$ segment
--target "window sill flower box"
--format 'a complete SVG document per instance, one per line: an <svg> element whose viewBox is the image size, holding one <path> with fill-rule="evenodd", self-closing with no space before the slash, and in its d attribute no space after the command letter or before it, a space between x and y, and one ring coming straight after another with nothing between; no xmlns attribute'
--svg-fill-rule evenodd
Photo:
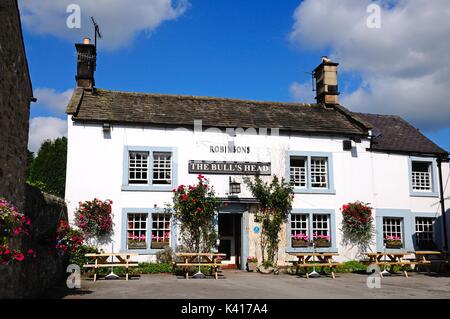
<svg viewBox="0 0 450 319"><path fill-rule="evenodd" d="M151 248L154 249L163 249L168 246L169 246L169 242L168 241L164 241L160 242L152 241L151 244Z"/></svg>
<svg viewBox="0 0 450 319"><path fill-rule="evenodd" d="M128 243L128 249L146 249L147 247L147 243L144 241L129 240Z"/></svg>
<svg viewBox="0 0 450 319"><path fill-rule="evenodd" d="M387 241L385 242L386 248L391 249L399 249L403 248L403 243L400 241Z"/></svg>
<svg viewBox="0 0 450 319"><path fill-rule="evenodd" d="M314 246L317 248L322 248L331 247L331 242L326 240L315 240L314 242Z"/></svg>
<svg viewBox="0 0 450 319"><path fill-rule="evenodd" d="M309 241L306 240L292 239L292 247L296 248L297 247L308 247L309 245Z"/></svg>
<svg viewBox="0 0 450 319"><path fill-rule="evenodd" d="M385 247L389 249L398 249L403 248L403 243L400 237L393 236L389 236L385 238Z"/></svg>

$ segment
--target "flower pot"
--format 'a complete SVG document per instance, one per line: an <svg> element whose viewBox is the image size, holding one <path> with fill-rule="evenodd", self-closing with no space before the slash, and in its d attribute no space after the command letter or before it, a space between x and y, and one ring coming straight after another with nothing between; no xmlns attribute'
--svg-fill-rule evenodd
<svg viewBox="0 0 450 319"><path fill-rule="evenodd" d="M270 267L272 266L266 268L262 265L261 265L257 267L258 271L263 274L270 274L274 272L274 267Z"/></svg>
<svg viewBox="0 0 450 319"><path fill-rule="evenodd" d="M305 240L292 239L292 247L307 247L309 246L309 242Z"/></svg>
<svg viewBox="0 0 450 319"><path fill-rule="evenodd" d="M258 264L254 262L249 262L251 263L247 263L247 271L252 272L257 272L258 268Z"/></svg>
<svg viewBox="0 0 450 319"><path fill-rule="evenodd" d="M169 242L151 242L151 248L154 249L162 249L168 246L169 246Z"/></svg>

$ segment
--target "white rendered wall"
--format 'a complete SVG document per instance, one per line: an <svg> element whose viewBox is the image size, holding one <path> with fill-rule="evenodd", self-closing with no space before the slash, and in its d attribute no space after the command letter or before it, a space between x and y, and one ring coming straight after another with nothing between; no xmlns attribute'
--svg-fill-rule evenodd
<svg viewBox="0 0 450 319"><path fill-rule="evenodd" d="M176 147L178 151L178 183L187 185L196 183L196 174L188 174L188 160L201 160L271 162L272 174L285 177L285 157L287 151L328 152L333 154L333 173L335 194L296 194L293 208L335 209L336 228L340 229L341 221L339 208L346 203L358 200L370 203L375 208L409 209L414 212L428 212L439 215L438 198L410 197L409 190L408 156L366 152L369 145L368 140L356 144L356 152L342 151L342 138L299 136L269 136L254 135L239 135L234 138L223 132L195 132L185 129L177 130L160 128L112 126L110 137L105 137L101 125L73 123L69 116L66 197L70 220L73 221L73 214L79 202L96 198L113 200L113 206L115 229L114 239L115 251L119 250L122 230L121 221L123 208L150 208L172 202L172 192L136 191L122 191L123 159L124 146L169 147ZM251 146L250 154L212 154L209 149L209 145L227 145L233 139L236 146ZM227 197L229 175L206 175L215 189L218 196ZM341 246L341 232L336 230L338 249L343 259L353 259L356 252ZM450 191L448 186L449 166L445 162L443 170L446 197L450 197ZM244 187L240 197L252 197ZM106 246L105 251L111 251L111 246ZM234 176L239 182L240 176ZM450 205L447 199L446 206Z"/></svg>

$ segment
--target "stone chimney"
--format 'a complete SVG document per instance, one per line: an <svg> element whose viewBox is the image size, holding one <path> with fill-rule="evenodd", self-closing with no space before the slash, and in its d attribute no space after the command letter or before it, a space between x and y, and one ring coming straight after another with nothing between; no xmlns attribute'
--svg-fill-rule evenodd
<svg viewBox="0 0 450 319"><path fill-rule="evenodd" d="M340 104L339 103L338 97L339 93L338 88L337 73L337 69L338 63L333 62L325 56L323 56L321 64L314 69L313 74L316 84L316 97L317 103L328 105Z"/></svg>
<svg viewBox="0 0 450 319"><path fill-rule="evenodd" d="M75 44L77 52L77 73L76 77L77 87L89 89L94 89L95 85L94 73L96 68L96 49L95 45L91 43L89 38L85 38L82 43Z"/></svg>

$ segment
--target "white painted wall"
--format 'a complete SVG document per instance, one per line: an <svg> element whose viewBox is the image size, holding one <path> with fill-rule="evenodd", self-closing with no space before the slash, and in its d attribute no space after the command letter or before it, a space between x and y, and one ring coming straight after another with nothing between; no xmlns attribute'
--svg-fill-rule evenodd
<svg viewBox="0 0 450 319"><path fill-rule="evenodd" d="M125 145L136 146L178 147L178 184L192 184L196 182L196 175L188 175L188 160L262 161L272 163L272 174L285 176L285 151L329 152L333 153L333 171L336 194L296 194L293 208L304 208L335 209L338 230L341 224L339 208L346 203L358 200L371 203L374 208L396 208L439 215L438 198L410 197L409 190L408 156L366 152L369 145L368 141L356 144L357 157L353 156L351 152L342 150L342 138L310 136L238 136L234 138L235 145L249 145L251 149L250 154L210 154L209 145L226 145L232 138L223 132L195 132L185 129L178 130L146 127L126 127L113 124L109 139L105 137L101 125L74 123L69 115L68 120L68 153L66 195L70 220L73 221L73 214L79 202L96 198L113 200L115 230L114 239L116 251L120 247L122 208L150 208L154 206L163 207L165 203L172 203L172 192L152 192L122 191L123 161L123 150ZM228 176L214 175L207 175L219 196L226 196L228 191ZM443 171L446 197L450 197L449 176L449 165L444 163ZM355 252L339 245L338 249L343 259L355 258ZM240 197L251 197L250 193L244 189ZM336 231L338 244L341 240L340 232ZM446 200L446 207L450 207L450 201ZM104 249L110 252L111 246Z"/></svg>

